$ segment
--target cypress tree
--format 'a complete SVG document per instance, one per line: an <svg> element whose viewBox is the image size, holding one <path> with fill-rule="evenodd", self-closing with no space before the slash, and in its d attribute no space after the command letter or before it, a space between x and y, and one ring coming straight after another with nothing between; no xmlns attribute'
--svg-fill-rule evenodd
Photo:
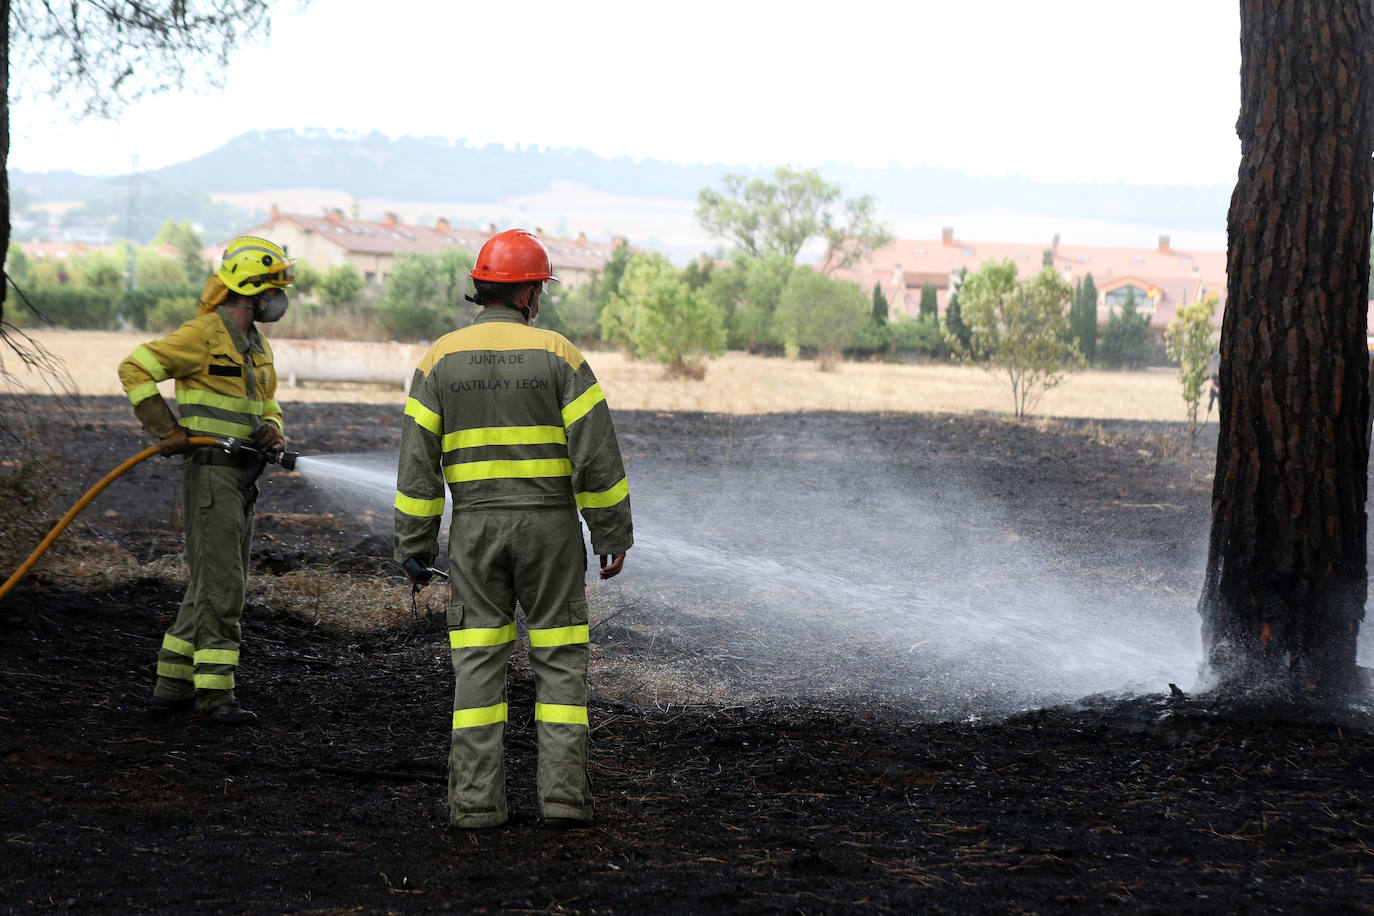
<svg viewBox="0 0 1374 916"><path fill-rule="evenodd" d="M922 285L919 309L919 319L934 322L938 321L938 303L936 290L933 284L927 283Z"/></svg>
<svg viewBox="0 0 1374 916"><path fill-rule="evenodd" d="M889 305L879 283L875 283L873 290L871 315L874 323L879 326L883 326L887 324L889 316Z"/></svg>
<svg viewBox="0 0 1374 916"><path fill-rule="evenodd" d="M1078 300L1080 304L1081 314L1081 323L1075 330L1081 351L1090 364L1097 358L1097 290L1092 276L1089 272L1083 280Z"/></svg>

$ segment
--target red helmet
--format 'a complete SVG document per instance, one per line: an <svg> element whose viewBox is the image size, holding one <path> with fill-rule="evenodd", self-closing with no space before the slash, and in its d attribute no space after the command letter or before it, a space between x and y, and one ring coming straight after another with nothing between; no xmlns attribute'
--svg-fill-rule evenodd
<svg viewBox="0 0 1374 916"><path fill-rule="evenodd" d="M550 258L545 248L535 235L523 229L510 229L497 234L485 242L478 255L475 267L470 272L470 276L476 280L500 283L517 283L556 280L552 272Z"/></svg>

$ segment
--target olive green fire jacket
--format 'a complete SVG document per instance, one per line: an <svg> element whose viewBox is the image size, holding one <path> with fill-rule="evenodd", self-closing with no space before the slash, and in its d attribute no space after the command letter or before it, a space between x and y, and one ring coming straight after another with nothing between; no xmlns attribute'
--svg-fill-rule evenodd
<svg viewBox="0 0 1374 916"><path fill-rule="evenodd" d="M589 529L594 552L613 555L628 550L633 541L628 485L608 406L596 378L580 351L560 334L528 326L516 310L499 306L484 309L470 326L445 335L433 345L414 372L402 427L395 506L395 558L399 563L412 556L430 565L438 554L437 538L448 488L455 513L489 509L530 509L576 505Z"/></svg>
<svg viewBox="0 0 1374 916"><path fill-rule="evenodd" d="M281 407L275 399L277 380L271 349L266 339L253 328L247 338L218 310L192 318L166 337L139 345L117 368L121 384L148 432L157 437L169 433L176 423L156 384L168 378L174 379L180 422L190 434L249 438L264 420L283 428Z"/></svg>

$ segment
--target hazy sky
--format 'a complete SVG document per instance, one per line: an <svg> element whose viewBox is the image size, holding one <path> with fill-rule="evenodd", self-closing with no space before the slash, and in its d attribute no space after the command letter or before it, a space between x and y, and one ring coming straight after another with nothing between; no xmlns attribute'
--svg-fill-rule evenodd
<svg viewBox="0 0 1374 916"><path fill-rule="evenodd" d="M118 122L71 122L51 101L22 99L13 106L11 166L27 170L71 169L92 174L126 173L135 154L141 168L154 168L203 153L248 128L307 127L589 149L599 154L731 164L814 166L825 161L943 165L976 174L1194 184L1233 183L1240 154L1234 128L1239 102L1239 19L1235 0L1060 0L1033 4L1023 0L783 2L460 2L445 0L318 0L302 14L282 0L269 40L241 51L227 73L224 90L157 96L128 109Z"/></svg>

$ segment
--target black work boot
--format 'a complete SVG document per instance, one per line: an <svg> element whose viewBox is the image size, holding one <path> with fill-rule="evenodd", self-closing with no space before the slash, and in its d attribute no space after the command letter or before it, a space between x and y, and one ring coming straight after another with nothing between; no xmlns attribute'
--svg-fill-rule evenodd
<svg viewBox="0 0 1374 916"><path fill-rule="evenodd" d="M543 822L545 827L552 830L561 831L590 828L593 825L591 819L578 819L562 817L544 817Z"/></svg>
<svg viewBox="0 0 1374 916"><path fill-rule="evenodd" d="M154 695L150 699L144 709L144 717L151 720L165 720L191 711L194 706L194 698L175 699Z"/></svg>
<svg viewBox="0 0 1374 916"><path fill-rule="evenodd" d="M202 714L202 718L208 723L216 725L237 726L252 724L258 720L256 715L232 702L216 706Z"/></svg>

